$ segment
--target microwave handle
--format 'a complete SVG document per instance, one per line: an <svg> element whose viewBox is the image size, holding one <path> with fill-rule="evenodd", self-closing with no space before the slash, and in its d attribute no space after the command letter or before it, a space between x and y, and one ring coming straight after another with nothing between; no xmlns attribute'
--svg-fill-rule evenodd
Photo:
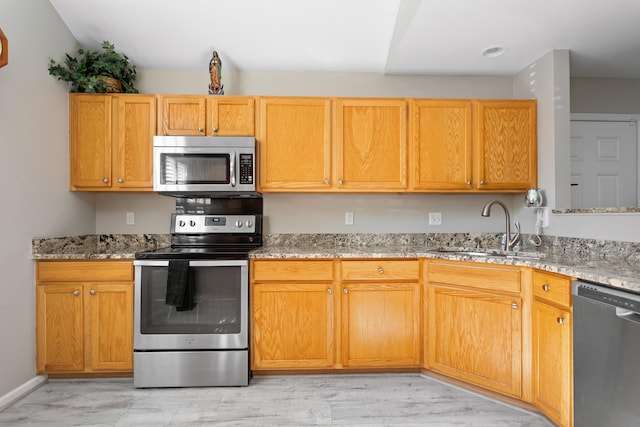
<svg viewBox="0 0 640 427"><path fill-rule="evenodd" d="M235 187L236 185L236 178L235 167L236 153L232 152L230 156L230 183L231 187Z"/></svg>

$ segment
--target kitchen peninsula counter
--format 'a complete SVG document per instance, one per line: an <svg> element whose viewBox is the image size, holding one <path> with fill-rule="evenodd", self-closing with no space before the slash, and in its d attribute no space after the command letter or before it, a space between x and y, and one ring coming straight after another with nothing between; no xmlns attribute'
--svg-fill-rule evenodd
<svg viewBox="0 0 640 427"><path fill-rule="evenodd" d="M635 243L547 237L540 248L525 244L521 253L524 257L511 257L486 255L478 256L468 254L441 252L442 248L451 249L499 248L499 234L446 233L442 234L283 234L265 236L265 245L251 252L249 256L256 259L317 259L380 258L445 259L509 265L525 266L609 285L613 287L640 293L640 244ZM115 235L110 234L36 239L32 243L32 258L37 260L54 259L80 260L95 259L133 259L136 252L170 246L170 236L165 234Z"/></svg>

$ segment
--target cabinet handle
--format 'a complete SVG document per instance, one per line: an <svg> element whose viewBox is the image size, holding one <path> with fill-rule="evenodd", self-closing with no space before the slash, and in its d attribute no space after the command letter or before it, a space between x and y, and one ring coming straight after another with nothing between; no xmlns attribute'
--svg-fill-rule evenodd
<svg viewBox="0 0 640 427"><path fill-rule="evenodd" d="M203 132L203 128L200 127L198 128L197 129L198 132Z"/></svg>
<svg viewBox="0 0 640 427"><path fill-rule="evenodd" d="M378 271L381 275L382 274L384 273L384 270L381 266Z"/></svg>
<svg viewBox="0 0 640 427"><path fill-rule="evenodd" d="M512 303L511 306L513 309L518 309L518 304L516 303Z"/></svg>
<svg viewBox="0 0 640 427"><path fill-rule="evenodd" d="M212 129L212 133L214 133L218 132L218 128L214 127Z"/></svg>
<svg viewBox="0 0 640 427"><path fill-rule="evenodd" d="M327 186L330 182L330 180L325 178L324 180L324 184L327 184Z"/></svg>
<svg viewBox="0 0 640 427"><path fill-rule="evenodd" d="M483 180L481 180L480 183L481 185L485 185L485 181Z"/></svg>
<svg viewBox="0 0 640 427"><path fill-rule="evenodd" d="M346 288L344 288L343 291L344 294L348 294L349 292L350 291Z"/></svg>
<svg viewBox="0 0 640 427"><path fill-rule="evenodd" d="M103 183L108 183L109 181L109 179L105 177L104 179L103 177Z"/></svg>
<svg viewBox="0 0 640 427"><path fill-rule="evenodd" d="M95 295L96 293L96 291L92 289L91 289L89 293L91 294L89 295Z"/></svg>
<svg viewBox="0 0 640 427"><path fill-rule="evenodd" d="M471 179L470 181L469 179L466 183L467 185L471 185L472 183Z"/></svg>
<svg viewBox="0 0 640 427"><path fill-rule="evenodd" d="M124 181L122 178L118 178L118 183L122 184Z"/></svg>
<svg viewBox="0 0 640 427"><path fill-rule="evenodd" d="M75 290L74 292L73 290L73 295L75 296L79 296L80 293L79 290Z"/></svg>
<svg viewBox="0 0 640 427"><path fill-rule="evenodd" d="M550 291L550 289L551 289L549 285L545 284L546 285L542 285L542 290L545 291Z"/></svg>
<svg viewBox="0 0 640 427"><path fill-rule="evenodd" d="M563 324L565 321L565 319L561 317L558 317L557 319L557 323L559 324Z"/></svg>
<svg viewBox="0 0 640 427"><path fill-rule="evenodd" d="M338 181L339 185L343 185L343 182L345 182L341 179Z"/></svg>
<svg viewBox="0 0 640 427"><path fill-rule="evenodd" d="M328 294L332 294L333 292L333 291L330 287L327 291Z"/></svg>

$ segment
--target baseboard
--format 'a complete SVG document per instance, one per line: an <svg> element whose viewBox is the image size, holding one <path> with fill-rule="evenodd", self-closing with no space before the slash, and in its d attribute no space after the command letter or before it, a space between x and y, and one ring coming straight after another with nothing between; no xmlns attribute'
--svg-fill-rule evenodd
<svg viewBox="0 0 640 427"><path fill-rule="evenodd" d="M14 403L35 390L45 383L48 379L47 375L39 375L21 385L2 396L0 396L0 412Z"/></svg>

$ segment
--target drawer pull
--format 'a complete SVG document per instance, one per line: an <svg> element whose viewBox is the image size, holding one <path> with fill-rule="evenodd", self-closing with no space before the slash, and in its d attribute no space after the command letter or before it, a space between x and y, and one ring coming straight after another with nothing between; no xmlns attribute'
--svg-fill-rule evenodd
<svg viewBox="0 0 640 427"><path fill-rule="evenodd" d="M557 323L559 324L563 324L565 321L565 319L561 317L558 317L557 319Z"/></svg>
<svg viewBox="0 0 640 427"><path fill-rule="evenodd" d="M551 288L550 285L545 284L543 285L542 286L542 290L545 291L550 291Z"/></svg>
<svg viewBox="0 0 640 427"><path fill-rule="evenodd" d="M511 306L513 309L518 309L518 304L516 303L512 303Z"/></svg>
<svg viewBox="0 0 640 427"><path fill-rule="evenodd" d="M343 291L344 294L348 294L349 292L350 291L346 288L344 288Z"/></svg>
<svg viewBox="0 0 640 427"><path fill-rule="evenodd" d="M75 296L79 296L80 292L78 290L74 290L76 291L73 291L73 295Z"/></svg>
<svg viewBox="0 0 640 427"><path fill-rule="evenodd" d="M327 291L328 294L332 294L333 292L333 291L330 287Z"/></svg>
<svg viewBox="0 0 640 427"><path fill-rule="evenodd" d="M379 268L378 272L381 274L385 273L384 272L384 269L383 268Z"/></svg>
<svg viewBox="0 0 640 427"><path fill-rule="evenodd" d="M90 291L90 295L96 295L96 291L92 289Z"/></svg>

